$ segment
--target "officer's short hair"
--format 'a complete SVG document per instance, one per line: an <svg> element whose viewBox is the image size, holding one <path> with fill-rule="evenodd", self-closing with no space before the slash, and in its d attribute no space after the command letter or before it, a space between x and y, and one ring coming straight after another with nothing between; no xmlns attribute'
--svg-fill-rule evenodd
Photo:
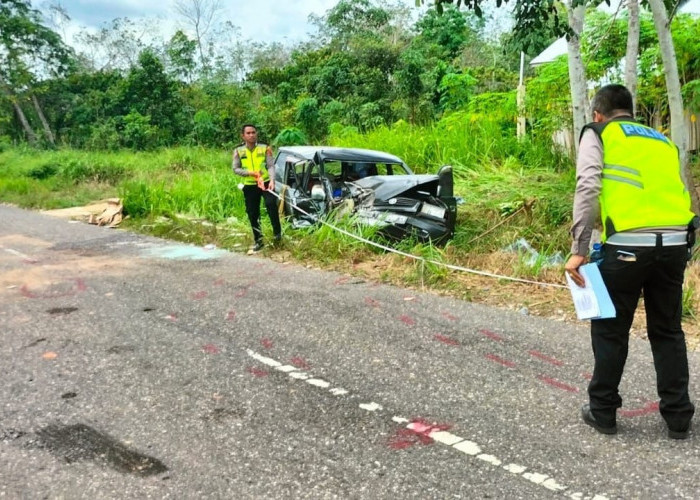
<svg viewBox="0 0 700 500"><path fill-rule="evenodd" d="M253 128L257 131L257 126L251 123L247 123L242 125L240 130L242 135L244 133L246 128L248 127L252 127Z"/></svg>
<svg viewBox="0 0 700 500"><path fill-rule="evenodd" d="M616 111L625 111L632 115L633 113L633 100L630 92L624 85L616 84L611 84L602 87L596 94L593 99L592 105L592 109L607 117L611 116Z"/></svg>

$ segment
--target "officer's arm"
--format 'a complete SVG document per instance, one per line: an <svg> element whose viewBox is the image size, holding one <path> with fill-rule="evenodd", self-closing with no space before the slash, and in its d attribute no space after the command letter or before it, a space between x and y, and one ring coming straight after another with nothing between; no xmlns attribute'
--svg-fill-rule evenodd
<svg viewBox="0 0 700 500"><path fill-rule="evenodd" d="M266 167L268 171L271 181L273 181L275 176L275 166L272 149L268 146L266 150Z"/></svg>
<svg viewBox="0 0 700 500"><path fill-rule="evenodd" d="M573 221L571 232L573 240L571 250L572 254L586 256L588 252L592 231L599 216L599 202L598 198L601 190L601 181L603 162L603 154L602 143L594 131L589 129L583 134L579 147L579 153L577 158L576 173L577 180L574 198Z"/></svg>
<svg viewBox="0 0 700 500"><path fill-rule="evenodd" d="M577 178L573 214L571 255L565 265L565 270L578 286L585 286L583 277L579 272L579 268L588 261L587 257L592 231L599 213L599 203L598 198L601 188L601 180L603 161L602 142L592 129L585 131L581 138L576 168Z"/></svg>

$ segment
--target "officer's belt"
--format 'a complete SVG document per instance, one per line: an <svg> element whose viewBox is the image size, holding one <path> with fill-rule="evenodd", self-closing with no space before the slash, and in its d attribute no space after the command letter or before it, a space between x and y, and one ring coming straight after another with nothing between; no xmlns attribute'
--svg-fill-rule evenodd
<svg viewBox="0 0 700 500"><path fill-rule="evenodd" d="M623 232L615 233L606 239L606 243L622 246L638 246L643 247L647 246L652 247L657 246L658 241L657 237L661 237L661 246L674 246L685 245L688 243L687 236L687 232L681 232L657 233L643 233Z"/></svg>

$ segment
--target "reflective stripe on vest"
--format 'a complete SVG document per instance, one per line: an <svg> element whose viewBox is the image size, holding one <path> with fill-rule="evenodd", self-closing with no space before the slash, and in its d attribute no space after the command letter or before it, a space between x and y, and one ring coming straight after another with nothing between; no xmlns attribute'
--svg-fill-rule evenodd
<svg viewBox="0 0 700 500"><path fill-rule="evenodd" d="M245 145L237 148L238 153L242 168L250 172L257 171L262 172L262 177L265 182L269 181L269 177L266 165L267 146L263 144L258 144L251 152ZM247 185L255 185L257 182L255 178L251 176L245 176L242 182Z"/></svg>
<svg viewBox="0 0 700 500"><path fill-rule="evenodd" d="M682 180L677 148L669 139L656 130L633 122L613 120L606 124L600 134L603 145L603 155L602 186L599 198L604 231L603 242L607 239L612 228L617 231L651 227L686 226L692 218L690 197Z"/></svg>

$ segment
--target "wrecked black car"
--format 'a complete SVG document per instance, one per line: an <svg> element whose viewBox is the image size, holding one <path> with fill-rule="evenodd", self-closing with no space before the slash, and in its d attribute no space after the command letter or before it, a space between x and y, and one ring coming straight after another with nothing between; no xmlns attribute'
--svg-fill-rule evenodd
<svg viewBox="0 0 700 500"><path fill-rule="evenodd" d="M453 191L453 175L451 166L442 166L437 175L416 175L399 157L383 152L363 149L316 146L292 146L280 148L275 161L276 191L280 198L281 209L296 228L316 223L316 217L331 213L352 214L359 223L378 226L381 234L392 239L414 237L420 241L438 243L451 238L454 234L457 204ZM309 216L294 207L301 209Z"/></svg>

